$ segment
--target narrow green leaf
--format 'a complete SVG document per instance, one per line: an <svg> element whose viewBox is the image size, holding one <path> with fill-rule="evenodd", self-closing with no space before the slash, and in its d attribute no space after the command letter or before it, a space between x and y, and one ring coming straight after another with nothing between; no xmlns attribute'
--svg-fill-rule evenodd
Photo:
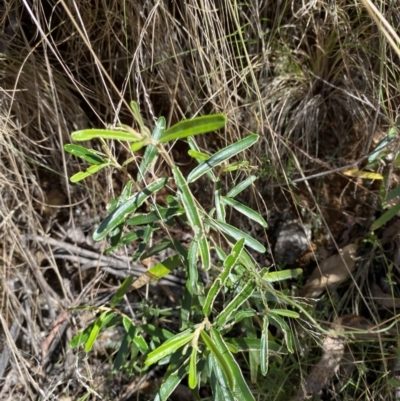
<svg viewBox="0 0 400 401"><path fill-rule="evenodd" d="M102 239L115 227L124 221L127 214L133 213L136 209L142 205L144 201L154 193L164 187L168 183L168 178L164 177L152 183L148 186L121 205L103 221L95 231L92 238L96 241L100 241Z"/></svg>
<svg viewBox="0 0 400 401"><path fill-rule="evenodd" d="M113 368L113 372L116 372L120 370L123 364L126 360L129 352L129 346L130 342L128 333L127 335L126 333L122 340L120 347L115 358Z"/></svg>
<svg viewBox="0 0 400 401"><path fill-rule="evenodd" d="M237 201L233 199L228 197L222 196L222 199L225 204L230 206L232 207L242 214L261 225L263 227L267 227L267 223L261 215L250 208Z"/></svg>
<svg viewBox="0 0 400 401"><path fill-rule="evenodd" d="M208 240L206 236L203 236L198 239L198 243L202 262L202 267L205 271L209 270L211 266L210 251L209 244Z"/></svg>
<svg viewBox="0 0 400 401"><path fill-rule="evenodd" d="M69 345L73 350L75 348L82 344L86 343L87 340L93 328L94 324L94 322L88 326L83 330L77 334L70 340Z"/></svg>
<svg viewBox="0 0 400 401"><path fill-rule="evenodd" d="M149 167L156 162L156 156L158 152L157 147L152 145L148 145L146 149L141 163L139 169L137 176L137 181L144 179L145 174ZM165 130L166 126L166 122L164 117L159 117L156 124L155 128L152 134L153 141L157 142L160 138Z"/></svg>
<svg viewBox="0 0 400 401"><path fill-rule="evenodd" d="M209 316L211 312L213 305L215 299L220 291L223 287L232 269L235 265L240 256L244 246L244 239L241 239L236 243L231 252L229 256L225 259L223 271L219 275L214 281L209 290L207 294L205 302L203 306L203 312L205 316Z"/></svg>
<svg viewBox="0 0 400 401"><path fill-rule="evenodd" d="M170 339L165 342L159 347L150 353L147 357L145 361L145 366L150 366L156 363L163 358L171 354L191 341L194 336L195 332L194 332L189 329L174 336Z"/></svg>
<svg viewBox="0 0 400 401"><path fill-rule="evenodd" d="M196 142L195 142L194 138L190 137L187 138L187 139L190 149L196 152L201 153L199 150L199 149ZM215 175L211 169L210 171L208 171L206 175L212 182L217 182L217 179ZM210 156L211 155L207 155L207 160ZM199 163L201 162L199 159Z"/></svg>
<svg viewBox="0 0 400 401"><path fill-rule="evenodd" d="M208 158L209 160L210 155L206 154L196 150L191 149L188 151L188 155L193 158L200 161L206 161Z"/></svg>
<svg viewBox="0 0 400 401"><path fill-rule="evenodd" d="M374 222L371 226L371 230L374 231L376 230L385 224L393 218L400 210L400 202L396 204L393 207L388 210L381 216L376 220Z"/></svg>
<svg viewBox="0 0 400 401"><path fill-rule="evenodd" d="M255 181L257 180L257 177L255 176L251 176L249 177L233 188L228 192L227 197L232 198L234 198L235 197L249 186Z"/></svg>
<svg viewBox="0 0 400 401"><path fill-rule="evenodd" d="M201 336L206 346L214 356L224 375L231 388L234 388L235 384L234 375L231 369L230 365L226 359L224 354L225 348L218 346L212 338L203 330L201 332ZM226 349L229 353L227 346Z"/></svg>
<svg viewBox="0 0 400 401"><path fill-rule="evenodd" d="M138 348L142 354L146 354L148 351L149 347L144 339L141 335L135 335L133 339L133 341Z"/></svg>
<svg viewBox="0 0 400 401"><path fill-rule="evenodd" d="M191 172L186 180L190 183L194 182L196 180L208 171L214 167L219 165L230 158L246 149L251 146L258 141L259 136L255 134L252 134L243 139L236 142L217 152L213 155L206 161L202 163Z"/></svg>
<svg viewBox="0 0 400 401"><path fill-rule="evenodd" d="M203 307L202 311L205 316L209 316L212 310L212 308L214 301L222 287L220 279L217 278L213 283L209 290L208 290L206 298Z"/></svg>
<svg viewBox="0 0 400 401"><path fill-rule="evenodd" d="M273 312L275 314L277 314L281 316L292 318L299 318L300 316L297 312L286 309L275 309L274 307Z"/></svg>
<svg viewBox="0 0 400 401"><path fill-rule="evenodd" d="M236 399L243 401L256 401L250 390L244 378L241 370L237 362L228 348L223 338L218 330L211 328L211 338L214 343L216 347L222 355L224 359L224 364L228 365L228 370L232 376L233 381L232 388ZM224 367L220 364L221 367L224 371ZM217 357L217 362L220 362ZM231 383L229 379L227 380Z"/></svg>
<svg viewBox="0 0 400 401"><path fill-rule="evenodd" d="M161 341L168 340L174 337L174 334L168 330L161 328L155 326L150 324L145 325L141 326L142 331L149 335L153 340L154 342L154 339Z"/></svg>
<svg viewBox="0 0 400 401"><path fill-rule="evenodd" d="M213 114L215 115L210 115L198 117L188 120L184 120L179 122L165 131L158 142L163 143L173 140L185 138L189 136L193 136L210 132L215 131L219 129L224 127L226 123L226 116L222 114Z"/></svg>
<svg viewBox="0 0 400 401"><path fill-rule="evenodd" d="M79 157L88 162L92 164L102 164L106 162L107 160L94 151L78 145L72 144L68 144L64 145L64 150L69 153L77 157Z"/></svg>
<svg viewBox="0 0 400 401"><path fill-rule="evenodd" d="M129 290L133 280L133 275L129 275L123 282L112 299L110 303L111 308L115 308L122 300L123 298Z"/></svg>
<svg viewBox="0 0 400 401"><path fill-rule="evenodd" d="M291 269L279 271L272 272L268 272L264 275L261 277L265 280L271 283L279 281L284 281L284 280L296 278L303 273L302 269L301 268L297 268L295 269Z"/></svg>
<svg viewBox="0 0 400 401"><path fill-rule="evenodd" d="M106 209L108 213L112 213L115 209L131 197L132 193L132 189L133 183L132 181L128 181L125 186L121 194L112 200L106 205Z"/></svg>
<svg viewBox="0 0 400 401"><path fill-rule="evenodd" d="M250 377L251 383L257 383L259 366L260 366L260 353L254 350L250 350L248 353L248 357L250 373ZM253 319L248 318L243 320L242 326L242 330L245 331L247 336L251 338L256 339L258 334L255 328Z"/></svg>
<svg viewBox="0 0 400 401"><path fill-rule="evenodd" d="M137 152L142 149L142 148L148 144L148 140L146 139L147 140L138 141L131 144L129 148L132 152Z"/></svg>
<svg viewBox="0 0 400 401"><path fill-rule="evenodd" d="M238 310L243 303L250 297L254 290L254 285L252 282L248 282L242 289L241 291L237 293L235 297L230 301L219 315L215 321L215 324L220 327L223 327L227 323L234 312Z"/></svg>
<svg viewBox="0 0 400 401"><path fill-rule="evenodd" d="M222 170L226 173L227 172L237 171L236 170L245 168L246 167L250 164L249 163L248 161L238 161L240 162L235 162L229 165Z"/></svg>
<svg viewBox="0 0 400 401"><path fill-rule="evenodd" d="M378 159L387 146L390 144L397 135L396 130L391 130L389 135L388 135L382 140L377 144L373 152L369 155L368 159L368 163L371 163Z"/></svg>
<svg viewBox="0 0 400 401"><path fill-rule="evenodd" d="M234 239L237 240L244 238L245 240L245 244L251 248L261 253L265 253L266 250L264 246L257 241L248 234L226 223L219 221L211 220L207 219L207 221L212 227L218 231L222 231L223 232Z"/></svg>
<svg viewBox="0 0 400 401"><path fill-rule="evenodd" d="M398 197L400 197L400 185L398 185L388 193L385 199L386 203L387 202Z"/></svg>
<svg viewBox="0 0 400 401"><path fill-rule="evenodd" d="M188 280L187 287L190 294L193 295L198 294L198 271L197 267L198 259L198 242L194 240L190 245L188 255Z"/></svg>
<svg viewBox="0 0 400 401"><path fill-rule="evenodd" d="M172 217L181 215L185 213L184 209L179 207L171 208L173 207L163 208L157 206L156 210L154 210L147 214L140 214L128 219L126 222L127 225L132 226L137 226L141 225L150 224L160 220L164 222L172 218Z"/></svg>
<svg viewBox="0 0 400 401"><path fill-rule="evenodd" d="M197 387L198 380L197 377L197 350L194 346L192 349L189 365L189 373L188 382L189 388L194 389Z"/></svg>
<svg viewBox="0 0 400 401"><path fill-rule="evenodd" d="M294 352L293 344L293 340L292 333L288 325L282 317L277 314L275 314L273 310L271 310L268 316L271 322L274 323L277 328L281 329L284 335L285 340L287 348L290 353Z"/></svg>
<svg viewBox="0 0 400 401"><path fill-rule="evenodd" d="M73 175L70 179L71 182L74 183L78 182L96 173L100 170L111 165L109 162L104 162L106 163L93 165L89 166L85 172L79 172Z"/></svg>
<svg viewBox="0 0 400 401"><path fill-rule="evenodd" d="M195 235L195 239L200 239L203 235L204 230L201 218L198 209L195 204L194 198L189 188L188 184L177 166L173 166L173 171L177 187L179 188L182 193L182 202L186 212L188 219L193 230Z"/></svg>
<svg viewBox="0 0 400 401"><path fill-rule="evenodd" d="M268 347L269 343L268 338L269 332L268 328L269 324L268 316L264 316L263 321L263 326L261 338L260 362L260 366L262 375L264 376L266 375L268 371L269 351Z"/></svg>
<svg viewBox="0 0 400 401"><path fill-rule="evenodd" d="M188 367L185 362L177 370L165 376L166 378L161 385L161 386L154 399L154 401L168 401L170 396L179 384L187 374Z"/></svg>
<svg viewBox="0 0 400 401"><path fill-rule="evenodd" d="M137 102L133 101L131 101L130 104L131 109L134 115L136 121L139 125L142 131L145 126L140 112L140 110Z"/></svg>
<svg viewBox="0 0 400 401"><path fill-rule="evenodd" d="M138 240L139 238L143 238L148 235L149 226L145 228L136 230L135 231L126 235L121 238L120 243L122 245L126 245ZM153 232L159 230L156 228L152 228L151 231Z"/></svg>
<svg viewBox="0 0 400 401"><path fill-rule="evenodd" d="M116 140L134 142L144 139L139 133L132 129L131 128L131 132L121 131L117 130L99 129L86 129L84 130L76 131L71 134L72 139L76 141L88 141L93 139L98 138L109 140Z"/></svg>
<svg viewBox="0 0 400 401"><path fill-rule="evenodd" d="M234 321L237 323L246 318L255 316L257 314L255 310L250 308L246 309L242 309L237 312L234 317Z"/></svg>
<svg viewBox="0 0 400 401"><path fill-rule="evenodd" d="M211 376L211 385L214 397L214 401L238 401L234 396L228 382L227 382L223 373L215 357L211 353L208 358L210 366L212 371Z"/></svg>
<svg viewBox="0 0 400 401"><path fill-rule="evenodd" d="M230 344L236 347L239 353L240 352L254 351L261 352L261 340L256 338L245 337L243 338L226 338L225 341ZM268 346L269 351L276 353L282 351L281 346L274 342L269 341Z"/></svg>
<svg viewBox="0 0 400 401"><path fill-rule="evenodd" d="M130 288L131 290L135 290L140 288L144 286L159 280L168 274L173 270L182 264L181 257L177 254L169 257L162 262L155 265L139 277L134 282Z"/></svg>
<svg viewBox="0 0 400 401"><path fill-rule="evenodd" d="M109 311L105 311L97 318L87 341L84 348L85 352L90 352L100 332L101 328L102 328L114 317L114 313L110 313Z"/></svg>
<svg viewBox="0 0 400 401"><path fill-rule="evenodd" d="M168 238L164 238L162 241L156 244L148 249L142 254L140 259L143 260L158 254L166 249L174 249L173 242Z"/></svg>
<svg viewBox="0 0 400 401"><path fill-rule="evenodd" d="M226 216L226 212L224 203L222 202L221 195L222 191L220 183L219 179L216 191L214 193L215 206L217 215L217 219L220 221L225 222Z"/></svg>

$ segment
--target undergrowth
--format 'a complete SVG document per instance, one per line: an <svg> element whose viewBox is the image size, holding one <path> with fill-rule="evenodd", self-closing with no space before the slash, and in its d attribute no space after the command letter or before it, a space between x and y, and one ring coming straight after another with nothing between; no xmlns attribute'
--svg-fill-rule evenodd
<svg viewBox="0 0 400 401"><path fill-rule="evenodd" d="M206 344L207 335L224 339L254 337L265 344L280 344L286 350L285 334L293 337L293 352L269 358L268 373L263 377L253 371L260 360L260 348L235 355L250 392L262 400L280 400L296 394L321 355L321 346L332 322L345 314L364 315L378 327L395 316L395 306L383 307L372 302L371 285L377 281L396 303L398 276L397 270L398 154L397 126L399 101L398 13L393 2L345 1L221 2L136 1L110 2L13 0L0 2L0 181L1 295L0 399L19 399L152 399L144 388L159 388L168 368L145 364L146 358L162 344L153 333L135 332L132 338L142 359L136 364L124 358L123 372L110 377L120 345L130 331L128 322L112 327L113 346L108 345L101 331L90 354L68 347L75 335L96 322L107 309L128 276L138 277L173 255L166 252L139 261L145 243L154 248L162 238L146 236L104 255L104 241L93 242L94 231L108 218L106 206L142 190L159 179L168 181L163 191L157 190L136 213L148 214L155 210L184 209L176 169L186 181L203 159L257 134L258 142L244 150L215 181L203 176L189 186L201 219L209 221L210 270L199 270L199 282L211 284L222 274L226 258L236 246L249 253L247 272L222 288L207 316L204 312L200 294L207 298L207 287L197 293L198 307L193 321L182 315L181 299L187 300L187 272L177 271L126 295L112 313L142 325L162 325L164 339L188 328L199 335L197 357L200 364L219 354ZM122 137L83 145L83 161L62 151L71 141L70 133L94 127L112 131L122 124L126 133L135 129L136 120L129 103L132 98L140 111L144 127L155 127L164 115L166 128L201 116L226 115L226 128L197 136L195 140L176 139L163 143L158 162L152 165L145 182L135 179L146 155L144 142L131 149ZM360 243L356 269L344 284L321 296L321 300L296 319L285 318L268 332L263 322L265 311L286 308L264 299L265 274L302 268L305 275L277 282L265 289L292 301L314 269L341 248L355 242ZM393 342L372 340L358 344L351 374L340 369L321 393L322 399L395 399L397 347ZM219 315L241 290L244 281L252 284L252 295L241 306L258 311L216 334L211 328ZM185 209L171 227L163 220L158 231L182 244L181 254L194 247ZM263 255L213 225L223 214L215 199L225 195L226 223L259 242L267 251ZM250 208L269 226L255 224L233 208L236 201ZM205 369L197 399L207 399L213 371ZM294 246L283 239L298 235L307 246L304 255L292 255ZM86 174L88 161L93 165L84 181L71 185L68 178L80 171ZM252 177L259 177L235 198L228 193ZM290 315L305 300L291 302ZM190 360L190 348L178 350ZM227 381L235 379L228 371L223 374ZM210 326L200 324L210 315ZM253 298L260 293L260 304Z"/></svg>

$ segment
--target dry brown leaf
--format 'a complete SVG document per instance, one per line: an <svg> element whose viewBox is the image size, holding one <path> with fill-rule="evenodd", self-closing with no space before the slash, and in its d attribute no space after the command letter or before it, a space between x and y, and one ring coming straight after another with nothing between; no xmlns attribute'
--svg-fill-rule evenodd
<svg viewBox="0 0 400 401"><path fill-rule="evenodd" d="M339 253L324 260L317 266L307 281L303 289L301 290L299 295L303 297L309 297L313 298L318 296L329 287L342 282L346 280L350 275L355 266L355 257L358 247L357 243L353 243L343 248Z"/></svg>
<svg viewBox="0 0 400 401"><path fill-rule="evenodd" d="M316 395L324 388L339 368L345 352L346 343L346 339L342 334L346 330L368 331L374 329L374 326L366 319L361 316L351 315L345 315L335 320L332 325L332 330L331 334L325 337L322 346L322 356L318 363L313 368L303 382L296 397L292 398L292 401L302 401ZM377 334L371 333L357 334L355 337L365 339L372 338L376 338Z"/></svg>
<svg viewBox="0 0 400 401"><path fill-rule="evenodd" d="M389 308L400 308L400 298L396 298L383 292L381 288L374 281L371 286L371 293L375 302L382 306Z"/></svg>

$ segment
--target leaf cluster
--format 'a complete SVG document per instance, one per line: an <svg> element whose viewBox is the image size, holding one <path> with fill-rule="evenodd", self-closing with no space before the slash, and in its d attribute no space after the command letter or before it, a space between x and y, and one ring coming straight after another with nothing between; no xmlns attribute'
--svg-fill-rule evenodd
<svg viewBox="0 0 400 401"><path fill-rule="evenodd" d="M114 361L114 371L119 370L129 365L132 371L144 371L154 364L168 365L165 376L155 400L166 400L180 382L186 377L190 388L197 392L201 384L210 383L215 400L254 400L255 396L249 387L246 369L239 365L237 358L239 352L248 356L251 382L256 384L258 372L267 375L269 357L294 351L292 334L286 318L296 318L300 315L292 309L297 306L286 294L275 289L273 283L301 275L301 269L273 272L266 268L260 270L249 253L249 249L261 253L265 252L264 245L247 233L233 226L226 219L229 207L264 228L268 225L261 215L235 198L258 179L253 174L224 193L221 183L221 175L246 167L246 162L229 161L258 141L258 135L252 134L210 155L202 153L195 142L194 136L224 128L226 123L225 115L210 115L182 121L166 130L165 118L159 117L152 133L144 124L136 103L132 101L131 106L140 131L124 126L109 130L93 129L74 132L71 138L76 141L101 140L104 153L73 144L66 145L65 150L90 164L86 171L72 175L71 181L76 182L106 167L123 170L128 163L139 160L136 152L143 147L147 147L139 163L136 179L130 177L121 194L107 205L108 215L99 225L92 236L95 242L108 238L109 244L107 253L135 242L137 246L132 260L141 260L156 256L160 261L136 279L131 276L125 279L109 304L97 309L98 318L70 341L72 347L83 346L86 353L91 350L101 331L116 325L123 325L125 333ZM183 267L186 275L186 285L180 308L180 329L177 333L147 324L138 325L117 308L128 292L158 281L178 267ZM186 139L190 147L189 155L197 160L198 164L186 178L179 167L173 164L164 148L164 143ZM207 212L194 196L190 186L203 175L213 182L213 209ZM107 142L111 140L129 142L133 156L121 166L113 158ZM179 220L192 228L194 236L188 245L182 244L169 235L169 228ZM153 164L160 158L171 167L172 177L150 178ZM157 203L157 194L173 182L176 192L166 197L166 206ZM217 232L227 245L228 253L212 239L211 231ZM207 286L199 271L209 271L214 277L212 284ZM271 334L270 325L274 326L283 333L283 341L276 340ZM161 241L149 241L157 230L165 233ZM143 204L147 204L147 212L138 211ZM287 309L278 308L277 304L291 306ZM165 249L170 249L169 256L163 257ZM212 254L216 255L217 261L213 260ZM145 361L141 366L137 360Z"/></svg>

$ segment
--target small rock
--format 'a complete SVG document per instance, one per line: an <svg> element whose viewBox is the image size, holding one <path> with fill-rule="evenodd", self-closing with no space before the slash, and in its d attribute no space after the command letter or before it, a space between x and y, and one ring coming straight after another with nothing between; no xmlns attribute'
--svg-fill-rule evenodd
<svg viewBox="0 0 400 401"><path fill-rule="evenodd" d="M310 230L305 227L297 220L293 220L289 221L284 221L279 224L276 231L276 242L274 248L274 253L275 261L279 263L293 264L298 258L300 256L309 249L309 241L311 234Z"/></svg>

